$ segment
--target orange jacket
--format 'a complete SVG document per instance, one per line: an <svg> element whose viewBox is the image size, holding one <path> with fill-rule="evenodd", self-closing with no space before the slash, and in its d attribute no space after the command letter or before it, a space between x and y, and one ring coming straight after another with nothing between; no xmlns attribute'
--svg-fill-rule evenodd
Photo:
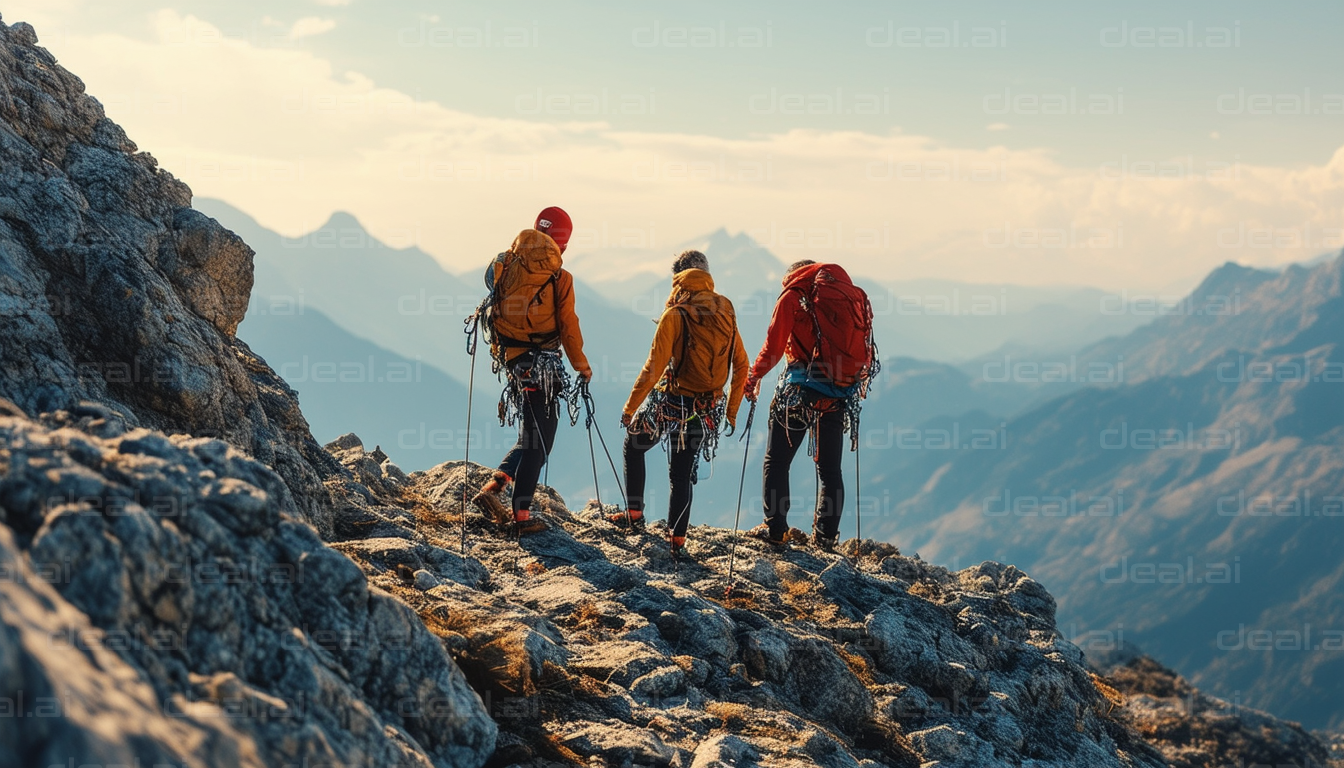
<svg viewBox="0 0 1344 768"><path fill-rule="evenodd" d="M499 287L501 299L493 315L493 327L496 334L525 342L555 335L559 322L559 338L550 338L539 344L544 349L556 350L562 346L573 368L582 374L591 375L590 365L584 353L579 321L574 306L573 277L562 267L561 251L551 237L533 229L526 229L517 236L510 249L493 263L494 284ZM505 346L503 352L506 360L512 360L529 350L523 346ZM549 283L554 274L553 288Z"/></svg>
<svg viewBox="0 0 1344 768"><path fill-rule="evenodd" d="M678 386L669 379L669 363L675 368L678 362L675 358L681 354L684 322L682 312L671 308L677 305L694 305L698 314L724 319L731 328L732 339L729 351L731 366L731 386L727 404L727 417L730 424L734 424L744 392L747 374L748 358L737 326L734 308L730 300L714 292L714 283L709 273L698 269L690 269L676 274L667 307L659 320L649 357L634 385L624 409L624 414L633 415L655 386L674 395L702 394ZM682 381L695 381L696 377L683 372ZM720 394L723 383L718 383Z"/></svg>

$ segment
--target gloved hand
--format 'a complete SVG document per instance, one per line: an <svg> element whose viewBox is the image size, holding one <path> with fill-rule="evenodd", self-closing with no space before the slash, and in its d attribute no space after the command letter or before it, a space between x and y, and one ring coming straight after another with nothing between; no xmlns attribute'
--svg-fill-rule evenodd
<svg viewBox="0 0 1344 768"><path fill-rule="evenodd" d="M625 428L629 428L633 420L633 415L628 413L623 413L621 417L620 422L621 426Z"/></svg>
<svg viewBox="0 0 1344 768"><path fill-rule="evenodd" d="M760 380L749 377L745 384L744 391L744 395L747 400L752 402L756 402L758 398L761 384Z"/></svg>

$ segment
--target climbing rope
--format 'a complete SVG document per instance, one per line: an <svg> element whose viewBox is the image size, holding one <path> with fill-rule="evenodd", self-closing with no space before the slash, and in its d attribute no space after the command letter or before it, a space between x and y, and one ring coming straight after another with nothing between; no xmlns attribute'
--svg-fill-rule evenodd
<svg viewBox="0 0 1344 768"><path fill-rule="evenodd" d="M733 584L733 578L738 532L740 525L740 515L745 482L745 478L750 449L750 435L757 403L753 400L750 408L742 438L739 438L739 442L745 442L743 464L739 486L730 553L730 560L725 591L725 598L731 595Z"/></svg>

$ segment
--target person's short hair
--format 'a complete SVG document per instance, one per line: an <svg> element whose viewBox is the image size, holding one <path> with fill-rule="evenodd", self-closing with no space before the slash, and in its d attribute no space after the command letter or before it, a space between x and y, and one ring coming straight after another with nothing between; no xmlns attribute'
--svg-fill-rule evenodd
<svg viewBox="0 0 1344 768"><path fill-rule="evenodd" d="M698 250L686 250L677 256L674 261L672 267L673 275L689 269L698 269L708 271L709 267L707 256Z"/></svg>
<svg viewBox="0 0 1344 768"><path fill-rule="evenodd" d="M803 267L813 265L817 263L815 260L805 259L794 262L787 267L786 274L797 270Z"/></svg>

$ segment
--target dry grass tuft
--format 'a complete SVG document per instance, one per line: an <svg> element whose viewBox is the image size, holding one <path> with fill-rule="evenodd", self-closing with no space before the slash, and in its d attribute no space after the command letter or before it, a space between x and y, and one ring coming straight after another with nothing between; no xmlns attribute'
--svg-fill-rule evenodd
<svg viewBox="0 0 1344 768"><path fill-rule="evenodd" d="M941 599L943 590L939 585L934 582L924 581L918 581L909 588L908 593L915 596L934 602L938 602Z"/></svg>
<svg viewBox="0 0 1344 768"><path fill-rule="evenodd" d="M477 623L469 614L459 611L453 611L445 605L439 604L418 612L422 621L431 632L440 637L450 633L459 634L464 634Z"/></svg>
<svg viewBox="0 0 1344 768"><path fill-rule="evenodd" d="M534 696L537 692L537 682L533 680L530 660L520 635L516 633L509 633L496 638L476 651L475 655L483 663L495 685L510 695L517 696Z"/></svg>
<svg viewBox="0 0 1344 768"><path fill-rule="evenodd" d="M572 766L588 766L589 762L561 742L559 736L549 733L544 736L539 745L539 751L546 757Z"/></svg>
<svg viewBox="0 0 1344 768"><path fill-rule="evenodd" d="M576 630L585 631L601 628L604 622L604 617L594 601L589 598L579 603L567 618L567 623Z"/></svg>
<svg viewBox="0 0 1344 768"><path fill-rule="evenodd" d="M597 698L605 698L611 695L611 685L586 674L580 674L573 679L573 689L576 694Z"/></svg>
<svg viewBox="0 0 1344 768"><path fill-rule="evenodd" d="M861 655L852 652L842 646L837 645L836 650L838 654L850 669L853 674L867 687L871 687L875 685L872 669L868 659Z"/></svg>
<svg viewBox="0 0 1344 768"><path fill-rule="evenodd" d="M721 727L739 729L746 725L749 721L752 709L745 705L727 702L711 702L705 706L706 713L721 720Z"/></svg>
<svg viewBox="0 0 1344 768"><path fill-rule="evenodd" d="M531 576L536 576L546 572L548 570L546 566L539 561L533 561L526 564L523 569L525 573Z"/></svg>
<svg viewBox="0 0 1344 768"><path fill-rule="evenodd" d="M749 610L760 610L760 605L755 596L752 592L744 590L734 589L731 593L718 599L712 595L706 596L710 599L729 609Z"/></svg>
<svg viewBox="0 0 1344 768"><path fill-rule="evenodd" d="M1097 690L1106 700L1110 704L1105 714L1108 716L1113 712L1116 707L1124 707L1127 701L1125 696L1119 691L1104 681L1104 679L1094 673L1088 673L1094 686Z"/></svg>

